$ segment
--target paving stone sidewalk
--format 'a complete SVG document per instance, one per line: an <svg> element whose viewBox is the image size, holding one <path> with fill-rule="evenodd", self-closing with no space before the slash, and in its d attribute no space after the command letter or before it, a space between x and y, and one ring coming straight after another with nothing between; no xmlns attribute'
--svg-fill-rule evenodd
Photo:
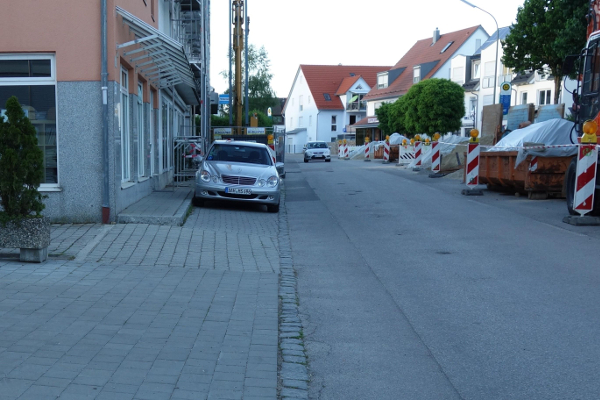
<svg viewBox="0 0 600 400"><path fill-rule="evenodd" d="M277 214L232 208L196 209L183 226L163 226L143 224L113 225L53 225L49 261L41 264L23 264L18 261L18 250L0 248L0 399L277 399L279 250Z"/></svg>

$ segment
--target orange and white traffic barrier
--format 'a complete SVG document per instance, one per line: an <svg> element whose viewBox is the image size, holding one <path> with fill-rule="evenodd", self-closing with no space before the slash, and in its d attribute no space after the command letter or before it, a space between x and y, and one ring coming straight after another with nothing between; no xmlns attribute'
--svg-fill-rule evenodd
<svg viewBox="0 0 600 400"><path fill-rule="evenodd" d="M384 143L383 162L384 163L389 163L390 157L390 152L389 135L387 135Z"/></svg>
<svg viewBox="0 0 600 400"><path fill-rule="evenodd" d="M439 173L441 170L441 159L440 150L438 146L439 144L438 139L439 141L440 135L441 134L437 133L433 136L433 140L431 146L432 156L431 161L432 159L432 166L431 170L435 173Z"/></svg>
<svg viewBox="0 0 600 400"><path fill-rule="evenodd" d="M343 145L341 140L339 140L338 143L338 159L343 157Z"/></svg>
<svg viewBox="0 0 600 400"><path fill-rule="evenodd" d="M590 120L585 122L583 127L584 134L578 149L574 199L572 208L582 216L592 211L594 202L594 195L596 183L596 175L598 158L597 137L595 132L597 129L595 122ZM591 129L590 123L594 125L593 131L589 130Z"/></svg>
<svg viewBox="0 0 600 400"><path fill-rule="evenodd" d="M474 128L471 132L471 138L468 144L467 160L466 171L466 184L469 189L474 189L479 183L479 171L480 149L480 145L478 137L479 132Z"/></svg>
<svg viewBox="0 0 600 400"><path fill-rule="evenodd" d="M369 137L366 137L365 140L364 153L365 161L371 161L370 156L370 152L371 144L369 140Z"/></svg>

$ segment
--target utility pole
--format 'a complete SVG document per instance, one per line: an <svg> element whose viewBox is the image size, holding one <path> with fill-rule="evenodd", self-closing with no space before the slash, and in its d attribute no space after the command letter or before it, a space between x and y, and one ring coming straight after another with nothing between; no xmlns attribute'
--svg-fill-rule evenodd
<svg viewBox="0 0 600 400"><path fill-rule="evenodd" d="M236 127L242 127L242 94L242 51L244 48L244 33L243 29L244 19L244 0L233 0L232 8L233 14L234 34L233 47L235 54L235 88L234 107L236 114Z"/></svg>

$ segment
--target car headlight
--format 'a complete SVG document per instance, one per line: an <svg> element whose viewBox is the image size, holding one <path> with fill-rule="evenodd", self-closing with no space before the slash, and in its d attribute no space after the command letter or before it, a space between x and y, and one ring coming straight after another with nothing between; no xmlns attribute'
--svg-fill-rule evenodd
<svg viewBox="0 0 600 400"><path fill-rule="evenodd" d="M276 176L272 176L268 178L267 183L268 187L273 187L277 186L279 182L279 178Z"/></svg>
<svg viewBox="0 0 600 400"><path fill-rule="evenodd" d="M267 182L263 179L261 179L256 182L256 185L260 187L264 187L266 183Z"/></svg>
<svg viewBox="0 0 600 400"><path fill-rule="evenodd" d="M205 170L202 170L200 174L200 179L205 182L210 182L211 178L211 176L209 172Z"/></svg>

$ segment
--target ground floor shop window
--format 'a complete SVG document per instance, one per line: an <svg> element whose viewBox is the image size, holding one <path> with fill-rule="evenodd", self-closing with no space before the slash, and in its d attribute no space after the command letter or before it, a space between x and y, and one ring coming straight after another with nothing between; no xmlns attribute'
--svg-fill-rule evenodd
<svg viewBox="0 0 600 400"><path fill-rule="evenodd" d="M56 116L56 85L54 55L32 54L0 54L0 113L4 114L6 101L12 96L16 96L25 113L35 128L37 133L38 145L44 154L44 173L41 188L57 186L59 181L58 162L58 148Z"/></svg>

